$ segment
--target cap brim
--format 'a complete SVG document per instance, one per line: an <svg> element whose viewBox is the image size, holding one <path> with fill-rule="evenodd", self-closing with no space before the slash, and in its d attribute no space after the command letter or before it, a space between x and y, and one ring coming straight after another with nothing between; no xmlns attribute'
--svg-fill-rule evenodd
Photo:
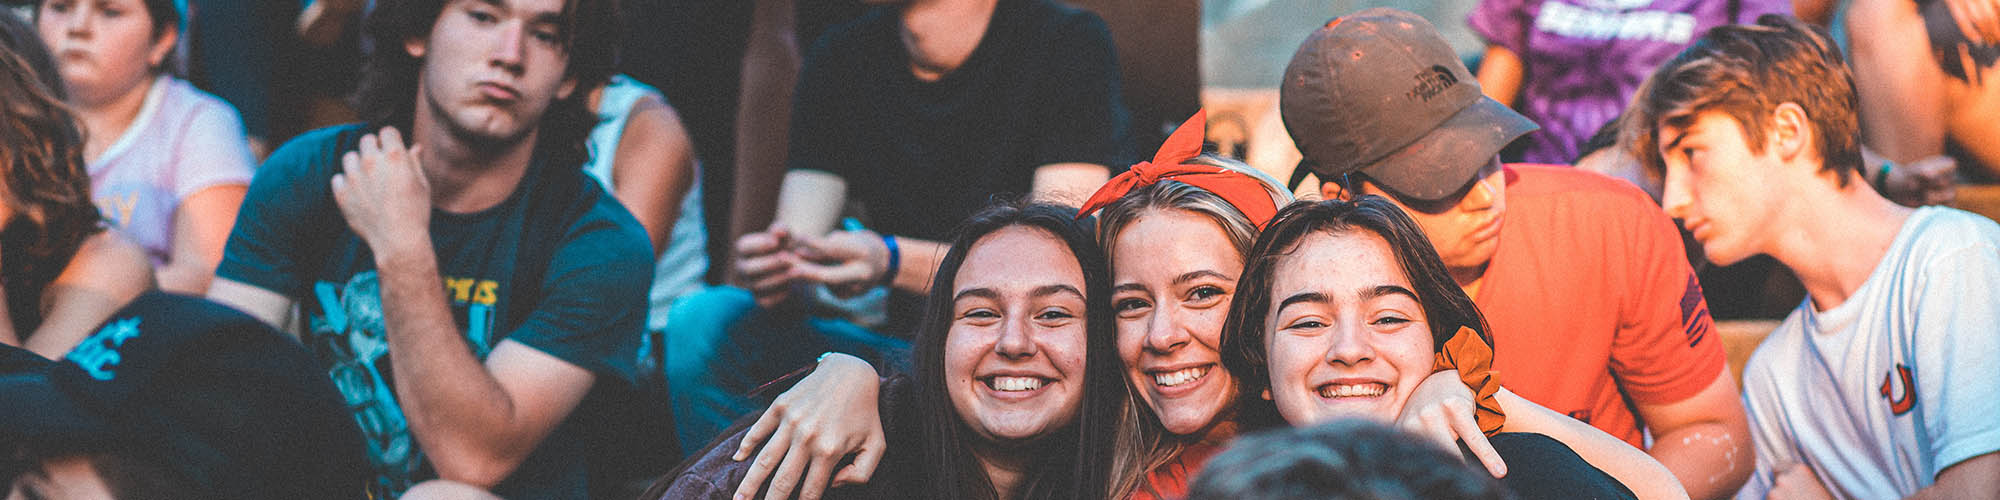
<svg viewBox="0 0 2000 500"><path fill-rule="evenodd" d="M1490 162L1503 148L1516 139L1539 128L1535 123L1491 98L1482 96L1418 140L1359 170L1399 194L1414 197L1420 200L1437 200L1455 193L1467 184L1479 169Z"/></svg>

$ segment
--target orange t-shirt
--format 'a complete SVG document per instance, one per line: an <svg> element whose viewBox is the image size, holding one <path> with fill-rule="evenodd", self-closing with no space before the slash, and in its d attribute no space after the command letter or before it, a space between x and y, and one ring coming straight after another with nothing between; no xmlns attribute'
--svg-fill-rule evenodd
<svg viewBox="0 0 2000 500"><path fill-rule="evenodd" d="M1506 387L1525 398L1592 425L1635 446L1642 446L1641 423L1632 404L1680 402L1699 393L1725 371L1726 359L1676 226L1645 194L1622 180L1565 167L1508 165L1506 177L1506 207L1497 249L1474 301L1491 325L1495 348L1494 368Z"/></svg>

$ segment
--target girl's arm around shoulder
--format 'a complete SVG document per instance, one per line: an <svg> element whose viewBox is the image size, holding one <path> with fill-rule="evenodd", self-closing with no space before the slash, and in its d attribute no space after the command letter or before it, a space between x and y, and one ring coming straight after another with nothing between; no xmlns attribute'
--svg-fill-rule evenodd
<svg viewBox="0 0 2000 500"><path fill-rule="evenodd" d="M45 289L41 298L43 321L26 342L26 348L50 359L60 358L127 302L155 285L152 267L144 251L114 231L106 230L85 240L60 274Z"/></svg>
<svg viewBox="0 0 2000 500"><path fill-rule="evenodd" d="M1503 387L1496 395L1507 416L1502 432L1525 432L1545 435L1570 447L1583 459L1625 485L1641 500L1684 500L1689 497L1674 475L1664 466L1643 451L1588 425L1520 397Z"/></svg>

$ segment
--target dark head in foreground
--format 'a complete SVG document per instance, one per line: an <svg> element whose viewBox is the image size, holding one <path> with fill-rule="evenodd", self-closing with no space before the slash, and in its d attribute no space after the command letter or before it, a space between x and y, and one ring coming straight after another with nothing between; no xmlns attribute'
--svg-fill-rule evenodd
<svg viewBox="0 0 2000 500"><path fill-rule="evenodd" d="M1261 500L1272 499L1365 500L1496 500L1512 498L1497 482L1464 463L1460 458L1414 436L1362 419L1342 419L1320 425L1272 430L1245 437L1211 460L1192 485L1188 500Z"/></svg>

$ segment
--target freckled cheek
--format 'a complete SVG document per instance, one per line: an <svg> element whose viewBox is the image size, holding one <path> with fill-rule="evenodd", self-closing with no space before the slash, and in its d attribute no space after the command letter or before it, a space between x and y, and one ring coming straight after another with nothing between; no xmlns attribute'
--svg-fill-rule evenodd
<svg viewBox="0 0 2000 500"><path fill-rule="evenodd" d="M1044 343L1042 352L1050 356L1050 361L1064 375L1074 380L1082 380L1086 366L1087 339L1083 328L1079 327L1065 328L1048 335L1048 340Z"/></svg>
<svg viewBox="0 0 2000 500"><path fill-rule="evenodd" d="M1273 341L1269 342L1268 365L1274 396L1282 389L1287 391L1300 390L1309 374L1314 363L1326 349L1322 346L1316 346L1304 339L1290 339L1275 336Z"/></svg>

